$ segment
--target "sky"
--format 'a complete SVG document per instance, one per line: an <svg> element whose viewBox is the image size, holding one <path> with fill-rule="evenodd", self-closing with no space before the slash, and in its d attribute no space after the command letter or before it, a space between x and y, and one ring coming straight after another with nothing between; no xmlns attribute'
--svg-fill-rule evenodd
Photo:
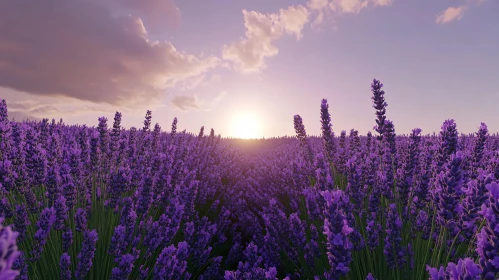
<svg viewBox="0 0 499 280"><path fill-rule="evenodd" d="M384 84L388 120L393 120L397 134L408 134L413 128L420 127L424 134L438 132L444 120L452 118L456 120L458 130L463 133L476 132L482 121L487 124L491 133L499 131L499 0L243 0L142 0L0 0L0 99L6 99L10 117L17 119L63 118L65 123L97 125L99 116L108 117L110 127L116 110L122 112L124 127L141 127L147 109L152 111L153 121L168 131L174 117L178 117L178 129L197 133L202 125L225 137L269 137L294 135L293 116L298 113L303 119L308 134L320 135L320 106L322 98L327 98L334 131L357 129L362 136L373 129L375 116L371 98L370 84L375 77Z"/></svg>

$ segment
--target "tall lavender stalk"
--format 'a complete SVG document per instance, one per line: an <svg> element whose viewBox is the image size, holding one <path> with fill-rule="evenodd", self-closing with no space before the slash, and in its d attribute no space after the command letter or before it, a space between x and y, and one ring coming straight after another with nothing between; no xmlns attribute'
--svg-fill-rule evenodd
<svg viewBox="0 0 499 280"><path fill-rule="evenodd" d="M372 98L373 106L376 110L376 116L377 116L375 129L379 134L377 138L381 141L383 139L383 135L385 130L385 122L386 116L385 116L387 104L385 101L384 96L385 92L382 90L383 84L378 80L374 79L371 85L371 89L373 94Z"/></svg>
<svg viewBox="0 0 499 280"><path fill-rule="evenodd" d="M326 157L329 162L333 162L336 151L336 147L334 141L334 134L332 130L331 117L329 110L329 106L326 99L322 99L321 106L321 121L322 139L323 147Z"/></svg>
<svg viewBox="0 0 499 280"><path fill-rule="evenodd" d="M300 143L301 148L303 153L304 153L305 157L309 163L313 163L313 156L309 141L308 141L304 125L302 119L299 115L295 115L294 118L294 126L297 137Z"/></svg>
<svg viewBox="0 0 499 280"><path fill-rule="evenodd" d="M91 269L96 248L96 243L98 239L98 235L96 230L88 231L88 230L84 232L82 248L80 252L77 257L78 261L77 267L75 273L75 279L83 279Z"/></svg>
<svg viewBox="0 0 499 280"><path fill-rule="evenodd" d="M12 231L11 226L2 226L3 218L0 218L0 274L0 279L12 280L18 275L20 271L14 270L13 266L15 261L21 254L18 250L16 243L16 239L18 235L17 232Z"/></svg>
<svg viewBox="0 0 499 280"><path fill-rule="evenodd" d="M349 270L349 265L352 260L351 253L353 246L348 236L354 230L348 226L347 218L342 208L342 196L345 196L341 190L337 190L335 191L325 191L321 192L326 202L327 207L324 211L324 233L326 237L327 251L328 259L331 270L325 273L324 275L326 279L338 279L342 276L346 275Z"/></svg>

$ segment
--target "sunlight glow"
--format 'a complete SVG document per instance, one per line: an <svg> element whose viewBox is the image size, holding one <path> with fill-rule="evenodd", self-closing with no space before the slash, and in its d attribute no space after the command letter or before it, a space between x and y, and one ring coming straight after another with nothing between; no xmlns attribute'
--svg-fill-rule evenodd
<svg viewBox="0 0 499 280"><path fill-rule="evenodd" d="M231 136L238 138L248 139L253 138L260 138L262 133L261 132L261 123L258 117L252 114L240 114L235 116L232 120L231 127Z"/></svg>

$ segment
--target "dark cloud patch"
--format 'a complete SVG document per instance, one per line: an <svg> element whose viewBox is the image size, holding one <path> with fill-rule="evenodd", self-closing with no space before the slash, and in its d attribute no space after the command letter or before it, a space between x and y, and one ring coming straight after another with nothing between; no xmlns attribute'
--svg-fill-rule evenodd
<svg viewBox="0 0 499 280"><path fill-rule="evenodd" d="M218 65L219 61L216 57L201 58L179 51L169 42L151 41L141 18L132 16L114 16L103 2L84 0L63 1L15 0L17 1L0 1L0 86L42 96L65 96L87 101L123 105L153 102L163 95L167 88L186 78L195 77ZM159 0L142 1L122 0L121 4L150 15L147 3L164 11L172 7L161 6Z"/></svg>

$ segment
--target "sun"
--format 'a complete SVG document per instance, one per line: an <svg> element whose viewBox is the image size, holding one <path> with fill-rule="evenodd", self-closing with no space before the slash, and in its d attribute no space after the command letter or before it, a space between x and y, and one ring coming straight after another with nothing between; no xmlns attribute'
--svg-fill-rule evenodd
<svg viewBox="0 0 499 280"><path fill-rule="evenodd" d="M253 114L247 113L243 113L245 114L240 114L236 115L232 118L231 129L231 133L233 137L246 139L257 138L261 138L261 123L259 118Z"/></svg>

